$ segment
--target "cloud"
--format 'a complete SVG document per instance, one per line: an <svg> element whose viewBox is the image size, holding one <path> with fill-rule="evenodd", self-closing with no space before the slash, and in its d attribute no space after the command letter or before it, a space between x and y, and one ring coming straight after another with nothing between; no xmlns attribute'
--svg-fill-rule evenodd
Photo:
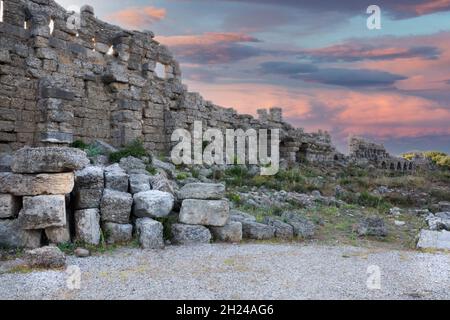
<svg viewBox="0 0 450 320"><path fill-rule="evenodd" d="M365 15L367 7L373 3L370 1L352 0L340 1L318 0L313 1L309 0L215 0L217 1L240 2L252 3L260 5L283 5L292 7L301 10L305 10L317 13L327 14L331 12L344 12L350 15ZM450 0L398 0L394 1L390 0L379 0L375 3L380 7L390 13L391 16L397 19L401 19L424 15L439 12L450 11Z"/></svg>
<svg viewBox="0 0 450 320"><path fill-rule="evenodd" d="M245 83L235 84L202 83L190 81L189 88L205 93L205 98L225 107L234 107L241 112L255 114L257 108L269 108L275 106L282 107L284 111L284 118L295 125L304 127L309 131L321 128L336 133L337 138L343 139L352 134L368 135L384 139L390 137L418 137L430 135L450 135L450 108L431 100L395 92L362 92L338 88L314 89L290 89L274 85Z"/></svg>
<svg viewBox="0 0 450 320"><path fill-rule="evenodd" d="M320 69L311 64L282 62L265 62L260 65L260 72L263 74L272 74L288 76L288 78L302 80L308 82L348 87L373 87L384 88L392 86L396 81L408 79L405 77L387 72L367 69L324 68Z"/></svg>
<svg viewBox="0 0 450 320"><path fill-rule="evenodd" d="M420 56L402 59L368 60L361 61L354 63L354 68L372 69L394 73L399 73L409 78L398 83L396 88L404 90L434 90L449 91L445 81L449 79L448 67L450 64L450 32L440 32L435 34L423 36L397 37L389 37L380 39L375 45L386 46L391 46L395 43L397 47L412 48L419 42L423 47L434 47L439 52L439 56L435 59L426 59Z"/></svg>
<svg viewBox="0 0 450 320"><path fill-rule="evenodd" d="M276 61L269 62L265 62L260 65L260 72L263 74L271 74L288 75L293 76L304 73L309 73L318 71L317 67L311 64L297 63L284 62Z"/></svg>
<svg viewBox="0 0 450 320"><path fill-rule="evenodd" d="M157 37L157 40L166 45L171 46L191 46L196 45L201 46L214 45L220 43L222 44L227 43L254 42L261 42L260 40L254 37L245 34L239 33L221 32L223 33L215 32L209 32L198 35L188 35L166 36L161 36Z"/></svg>
<svg viewBox="0 0 450 320"><path fill-rule="evenodd" d="M367 60L371 60L375 61L380 60L408 59L413 58L430 59L438 59L441 51L437 48L432 46L414 46L410 48L404 47L396 47L383 45L379 46L369 45L356 42L348 42L344 44L340 44L318 49L308 50L300 54L300 57L310 59L316 62L353 62Z"/></svg>
<svg viewBox="0 0 450 320"><path fill-rule="evenodd" d="M295 76L298 78L310 82L349 87L388 87L393 85L396 81L408 79L405 77L387 72L365 69L354 69L332 68L328 68L326 69L321 69L316 72L305 75Z"/></svg>
<svg viewBox="0 0 450 320"><path fill-rule="evenodd" d="M404 8L408 11L413 12L417 15L423 15L441 11L449 11L450 9L450 0L435 0L431 1L423 1L422 3L400 6L400 8Z"/></svg>
<svg viewBox="0 0 450 320"><path fill-rule="evenodd" d="M210 33L212 32L198 35L164 36L157 37L157 40L163 44L168 46L182 62L186 62L202 64L221 64L230 63L253 57L262 55L265 51L256 47L244 44L242 43L257 43L261 41L256 38L240 33Z"/></svg>
<svg viewBox="0 0 450 320"><path fill-rule="evenodd" d="M353 134L365 136L384 141L400 141L404 139L417 139L424 136L422 145L426 146L424 141L428 141L428 147L434 146L436 136L447 137L447 150L450 145L450 126L450 106L427 99L394 91L372 92L363 92L339 88L330 87L321 89L317 88L288 88L275 85L247 83L235 83L225 84L188 81L188 85L191 90L202 92L205 98L225 107L233 107L242 113L255 114L257 108L269 108L275 106L283 108L283 119L298 127L303 127L309 132L320 129L327 130L331 133L335 142L344 150L348 136ZM402 145L398 144L393 151L399 150ZM436 147L442 147L444 143L438 143Z"/></svg>
<svg viewBox="0 0 450 320"><path fill-rule="evenodd" d="M163 8L157 8L150 6L144 7L134 7L121 10L108 15L106 19L112 22L123 26L129 28L143 28L161 20L166 17L166 10Z"/></svg>

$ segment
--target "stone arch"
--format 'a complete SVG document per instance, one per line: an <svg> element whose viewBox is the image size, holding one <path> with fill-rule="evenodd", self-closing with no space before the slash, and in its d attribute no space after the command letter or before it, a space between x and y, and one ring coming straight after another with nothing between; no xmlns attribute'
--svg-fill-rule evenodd
<svg viewBox="0 0 450 320"><path fill-rule="evenodd" d="M409 164L409 170L411 170L412 172L413 168L413 164L411 161Z"/></svg>
<svg viewBox="0 0 450 320"><path fill-rule="evenodd" d="M396 170L398 171L401 171L402 169L402 167L401 162L399 162L398 161L397 166Z"/></svg>
<svg viewBox="0 0 450 320"><path fill-rule="evenodd" d="M403 171L407 171L408 169L408 164L405 162L403 165Z"/></svg>
<svg viewBox="0 0 450 320"><path fill-rule="evenodd" d="M395 164L392 162L390 165L390 170L395 170Z"/></svg>
<svg viewBox="0 0 450 320"><path fill-rule="evenodd" d="M381 165L382 170L383 169L387 169L387 164L384 160Z"/></svg>

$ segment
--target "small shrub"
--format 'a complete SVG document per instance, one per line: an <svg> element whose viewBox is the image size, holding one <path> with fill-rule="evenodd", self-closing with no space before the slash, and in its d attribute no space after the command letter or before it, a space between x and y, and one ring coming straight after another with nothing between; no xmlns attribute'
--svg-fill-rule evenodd
<svg viewBox="0 0 450 320"><path fill-rule="evenodd" d="M200 171L197 169L192 169L191 172L192 177L196 179L198 179L200 175Z"/></svg>
<svg viewBox="0 0 450 320"><path fill-rule="evenodd" d="M138 139L137 139L119 151L109 154L109 158L111 162L115 163L119 162L122 158L125 158L131 156L138 158L142 158L143 157L148 156L148 154L144 147L142 142Z"/></svg>
<svg viewBox="0 0 450 320"><path fill-rule="evenodd" d="M234 203L238 205L242 204L242 200L239 194L233 193L228 193L227 196L228 199Z"/></svg>
<svg viewBox="0 0 450 320"><path fill-rule="evenodd" d="M88 148L88 144L87 144L81 140L78 140L74 141L71 145L71 147L76 148L83 150L87 149Z"/></svg>
<svg viewBox="0 0 450 320"><path fill-rule="evenodd" d="M147 165L146 167L146 171L150 173L152 175L156 175L157 173L157 169L151 165Z"/></svg>
<svg viewBox="0 0 450 320"><path fill-rule="evenodd" d="M64 253L70 255L74 254L74 252L76 248L76 244L71 242L66 242L68 243L62 243L57 245L58 248Z"/></svg>
<svg viewBox="0 0 450 320"><path fill-rule="evenodd" d="M85 150L86 153L89 158L99 156L97 155L101 155L101 150L97 147L91 146L93 145L88 145L86 149Z"/></svg>
<svg viewBox="0 0 450 320"><path fill-rule="evenodd" d="M178 173L176 177L176 179L181 181L187 179L189 177L187 173Z"/></svg>

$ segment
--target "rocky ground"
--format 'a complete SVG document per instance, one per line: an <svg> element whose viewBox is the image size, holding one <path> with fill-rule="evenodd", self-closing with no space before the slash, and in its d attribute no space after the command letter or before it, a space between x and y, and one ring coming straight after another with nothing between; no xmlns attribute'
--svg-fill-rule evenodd
<svg viewBox="0 0 450 320"><path fill-rule="evenodd" d="M443 168L403 173L363 168L356 165L340 166L315 166L308 164L284 168L275 176L261 176L255 166L229 166L196 167L175 166L162 157L147 157L142 145L137 144L107 156L99 152L94 156L72 148L48 149L24 149L16 154L13 162L0 175L0 241L0 286L0 298L13 299L307 299L449 299L450 199L450 171ZM381 288L374 290L367 288L367 280L380 273ZM73 290L68 284L76 285L79 274L81 281L80 289ZM49 153L62 161L48 161ZM84 168L78 167L79 155L83 158ZM35 250L11 249L25 247ZM33 158L33 165L26 165ZM49 183L53 179L61 183Z"/></svg>
<svg viewBox="0 0 450 320"><path fill-rule="evenodd" d="M81 271L80 290L68 290L67 283L72 271L61 270L47 271L19 271L0 274L0 299L450 299L450 255L443 253L426 253L380 249L371 249L346 246L325 246L308 243L248 243L240 245L220 244L189 246L170 246L163 250L145 250L124 248L104 254L85 258L68 257L68 268L79 267ZM366 283L378 266L380 271L380 290L369 290Z"/></svg>

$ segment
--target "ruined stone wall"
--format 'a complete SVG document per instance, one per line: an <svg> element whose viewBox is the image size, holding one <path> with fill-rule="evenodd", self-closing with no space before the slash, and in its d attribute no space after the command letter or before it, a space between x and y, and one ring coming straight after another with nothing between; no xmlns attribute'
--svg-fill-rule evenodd
<svg viewBox="0 0 450 320"><path fill-rule="evenodd" d="M0 25L0 152L10 152L26 145L37 146L70 143L77 139L89 143L96 139L101 139L115 146L122 146L138 138L143 140L147 149L152 152L168 151L170 144L170 138L174 129L181 128L191 129L195 120L201 120L205 127L242 129L281 128L281 156L294 163L300 160L319 161L332 161L339 154L332 145L329 135L325 133L305 134L302 129L295 129L283 121L281 109L259 110L257 119L248 115L240 115L234 109L220 107L206 101L197 93L188 92L186 87L182 85L180 67L167 48L154 40L152 32L127 31L96 19L92 7L84 5L78 18L73 12L68 12L51 0L4 0L4 18ZM157 65L165 70L161 74L156 72Z"/></svg>
<svg viewBox="0 0 450 320"><path fill-rule="evenodd" d="M371 142L361 138L357 137L351 137L349 141L349 147L350 153L349 158L360 163L371 163L375 164L378 168L394 171L410 171L415 169L416 165L415 161L409 161L403 158L395 157L390 155L385 149L384 145Z"/></svg>
<svg viewBox="0 0 450 320"><path fill-rule="evenodd" d="M1 151L15 150L24 145L42 145L50 143L69 143L79 138L87 142L98 138L119 146L136 138L144 138L152 149L164 149L164 138L163 110L182 90L179 67L166 48L153 40L153 34L149 32L128 32L94 18L92 7L84 6L81 12L80 29L72 28L68 22L74 16L52 1L30 1L4 0L4 18L0 25L0 104L1 110L0 147ZM161 63L166 67L164 78L159 78L154 71L157 63ZM52 32L49 24L55 25Z"/></svg>

